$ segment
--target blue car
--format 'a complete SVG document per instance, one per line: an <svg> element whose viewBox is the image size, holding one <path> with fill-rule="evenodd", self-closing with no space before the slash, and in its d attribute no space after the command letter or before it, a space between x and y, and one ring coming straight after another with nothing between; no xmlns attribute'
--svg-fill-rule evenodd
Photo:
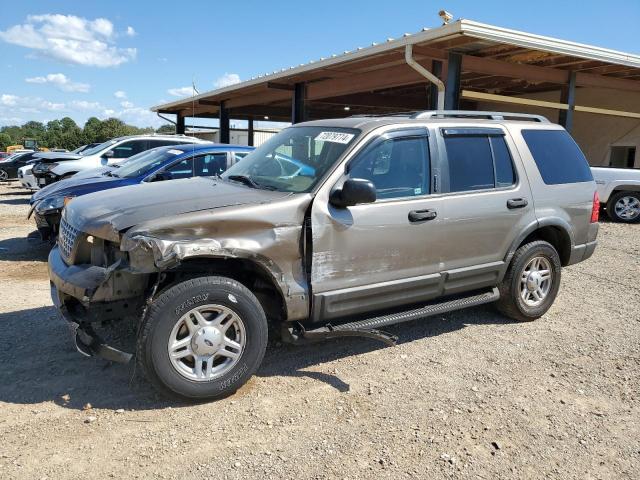
<svg viewBox="0 0 640 480"><path fill-rule="evenodd" d="M66 203L79 196L103 190L138 184L145 182L153 182L187 178L197 176L217 176L239 160L249 154L254 148L236 145L225 145L213 144L186 144L161 147L146 151L132 157L120 165L96 170L93 176L85 174L56 182L36 192L30 201L36 224L43 240L56 238L62 209Z"/></svg>

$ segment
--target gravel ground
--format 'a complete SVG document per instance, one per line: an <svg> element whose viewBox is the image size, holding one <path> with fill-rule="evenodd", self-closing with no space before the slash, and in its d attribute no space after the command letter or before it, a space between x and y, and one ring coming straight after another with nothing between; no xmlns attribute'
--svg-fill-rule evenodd
<svg viewBox="0 0 640 480"><path fill-rule="evenodd" d="M598 249L590 261L564 269L560 294L550 312L535 323L511 323L487 306L397 326L390 330L401 337L398 346L389 349L362 338L333 341L304 348L284 346L272 340L259 374L235 395L219 402L195 405L171 403L159 397L129 368L79 356L70 344L66 327L51 305L46 268L47 245L26 239L35 226L26 219L29 195L14 184L0 186L0 346L0 479L119 478L201 479L206 478L488 478L639 478L640 458L640 226L602 223Z"/></svg>

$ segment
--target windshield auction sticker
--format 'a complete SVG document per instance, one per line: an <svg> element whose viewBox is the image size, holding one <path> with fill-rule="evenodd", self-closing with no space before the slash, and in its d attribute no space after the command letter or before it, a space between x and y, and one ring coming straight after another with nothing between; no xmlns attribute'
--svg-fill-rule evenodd
<svg viewBox="0 0 640 480"><path fill-rule="evenodd" d="M314 138L317 141L322 141L338 143L342 144L346 144L350 142L354 136L354 134L339 132L322 132Z"/></svg>
<svg viewBox="0 0 640 480"><path fill-rule="evenodd" d="M179 150L175 149L171 149L166 152L175 155L179 155L184 153L184 151Z"/></svg>

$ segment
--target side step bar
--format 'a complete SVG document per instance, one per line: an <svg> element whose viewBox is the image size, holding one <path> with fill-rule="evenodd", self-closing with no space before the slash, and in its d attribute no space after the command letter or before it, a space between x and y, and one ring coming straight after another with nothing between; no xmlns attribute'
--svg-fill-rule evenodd
<svg viewBox="0 0 640 480"><path fill-rule="evenodd" d="M390 346L397 344L397 337L378 329L386 326L405 322L470 307L489 303L497 301L500 297L498 289L494 287L492 290L467 297L431 304L407 311L385 315L343 324L335 325L330 324L313 330L306 330L301 324L297 324L292 328L286 328L283 335L285 341L296 344L319 341L327 339L342 337L362 336L379 340Z"/></svg>

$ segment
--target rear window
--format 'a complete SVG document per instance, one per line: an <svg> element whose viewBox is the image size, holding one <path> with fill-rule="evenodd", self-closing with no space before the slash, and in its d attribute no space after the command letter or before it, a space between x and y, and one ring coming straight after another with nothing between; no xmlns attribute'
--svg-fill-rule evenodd
<svg viewBox="0 0 640 480"><path fill-rule="evenodd" d="M592 181L593 177L588 163L583 153L570 135L564 130L522 130L523 137L532 155L545 184L551 185Z"/></svg>

